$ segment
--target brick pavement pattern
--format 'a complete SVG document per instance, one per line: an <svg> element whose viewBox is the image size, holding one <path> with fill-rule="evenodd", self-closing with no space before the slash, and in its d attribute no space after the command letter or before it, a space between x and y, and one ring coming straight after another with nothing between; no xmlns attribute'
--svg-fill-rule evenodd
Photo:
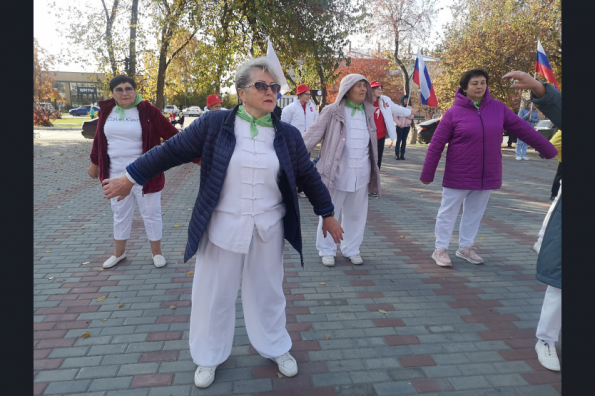
<svg viewBox="0 0 595 396"><path fill-rule="evenodd" d="M182 262L189 218L198 190L200 167L191 163L166 171L166 186L162 193L163 227L163 252L169 263L162 269L154 268L141 217L136 211L126 259L115 267L104 271L101 264L113 253L112 212L99 183L86 175L92 142L65 138L34 140L34 395L256 395L261 396L314 395L519 395L547 396L561 394L561 374L548 371L538 363L534 349L536 327L546 286L534 280L537 255L531 249L550 203L549 194L557 163L543 160L530 148L528 161L515 161L513 150L503 148L504 187L493 192L475 242L486 265L474 265L455 257L458 221L449 252L453 261L453 268L438 267L430 257L434 244L434 226L442 189L443 155L435 182L425 187L419 180L427 145L408 146L406 161L396 161L387 145L381 173L382 199L370 199L368 221L361 253L365 264L356 267L339 254L335 268L323 267L315 247L317 218L307 200L301 198L305 267L301 268L298 254L286 243L284 288L287 299L287 327L294 343L291 352L299 362L299 374L293 378L279 378L277 365L257 354L247 338L239 297L236 304L237 316L234 346L230 358L218 368L214 384L203 390L193 385L194 366L188 348L190 301L194 258L187 263Z"/></svg>

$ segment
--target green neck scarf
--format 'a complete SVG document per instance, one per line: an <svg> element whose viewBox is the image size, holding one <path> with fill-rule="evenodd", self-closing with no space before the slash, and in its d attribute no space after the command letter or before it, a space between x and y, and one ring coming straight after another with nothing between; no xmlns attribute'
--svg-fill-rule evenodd
<svg viewBox="0 0 595 396"><path fill-rule="evenodd" d="M353 117L358 109L364 112L364 107L363 102L359 105L355 105L353 102L348 99L345 99L345 106L352 109L351 116Z"/></svg>
<svg viewBox="0 0 595 396"><path fill-rule="evenodd" d="M236 114L242 119L250 123L250 131L252 139L259 134L256 125L267 127L273 127L273 123L272 121L271 114L269 113L262 117L258 118L248 115L244 109L241 104L238 109Z"/></svg>
<svg viewBox="0 0 595 396"><path fill-rule="evenodd" d="M482 97L479 101L473 101L474 106L475 106L478 110L483 99Z"/></svg>
<svg viewBox="0 0 595 396"><path fill-rule="evenodd" d="M115 112L119 115L119 120L122 120L124 117L124 110L130 109L137 106L143 99L141 95L137 92L136 97L136 98L132 105L127 107L122 107L116 102L116 108Z"/></svg>

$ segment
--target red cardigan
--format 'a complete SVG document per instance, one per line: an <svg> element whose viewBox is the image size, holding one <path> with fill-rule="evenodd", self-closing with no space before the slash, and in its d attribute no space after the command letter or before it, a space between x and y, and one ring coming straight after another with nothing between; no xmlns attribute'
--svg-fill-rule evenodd
<svg viewBox="0 0 595 396"><path fill-rule="evenodd" d="M161 138L167 140L179 132L161 112L158 108L152 105L147 101L142 101L137 105L142 132L142 146L143 154L152 148L161 144ZM109 158L107 152L107 140L104 131L104 126L107 118L116 104L114 98L99 102L100 111L90 159L93 164L98 165L99 171L99 179L102 181L109 178ZM164 173L160 174L146 182L143 186L143 193L153 193L161 191L164 187L165 181Z"/></svg>

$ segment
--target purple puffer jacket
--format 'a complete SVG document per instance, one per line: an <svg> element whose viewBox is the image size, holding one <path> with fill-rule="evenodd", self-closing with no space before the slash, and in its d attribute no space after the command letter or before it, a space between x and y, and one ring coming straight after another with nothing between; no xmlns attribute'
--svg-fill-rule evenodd
<svg viewBox="0 0 595 396"><path fill-rule="evenodd" d="M448 144L442 187L470 190L484 190L499 189L502 184L502 159L501 148L504 129L536 149L547 159L553 158L557 153L555 147L537 131L513 112L503 103L492 98L488 88L478 110L459 88L456 94L454 104L443 116L431 140L426 156L420 180L424 182L432 182L444 147Z"/></svg>

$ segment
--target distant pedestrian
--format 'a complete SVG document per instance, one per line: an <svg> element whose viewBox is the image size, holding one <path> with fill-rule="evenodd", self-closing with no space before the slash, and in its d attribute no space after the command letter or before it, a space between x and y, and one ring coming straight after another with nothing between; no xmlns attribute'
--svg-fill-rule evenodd
<svg viewBox="0 0 595 396"><path fill-rule="evenodd" d="M519 117L524 120L530 125L534 128L539 119L536 109L532 109L532 105L530 101L525 102L525 108L520 110L518 114ZM529 160L526 154L528 147L527 143L517 138L516 149L516 160Z"/></svg>
<svg viewBox="0 0 595 396"><path fill-rule="evenodd" d="M172 110L169 115L169 118L172 125L175 125L176 123L176 116L174 112Z"/></svg>
<svg viewBox="0 0 595 396"><path fill-rule="evenodd" d="M91 106L90 109L90 119L94 119L95 117L95 113L94 106Z"/></svg>
<svg viewBox="0 0 595 396"><path fill-rule="evenodd" d="M397 138L395 148L395 158L398 160L405 160L404 156L406 147L407 139L410 130L413 117L406 117L395 115ZM401 97L401 106L408 109L411 109L409 98L406 94Z"/></svg>
<svg viewBox="0 0 595 396"><path fill-rule="evenodd" d="M184 125L184 120L185 118L183 112L180 112L179 117L177 123L182 129Z"/></svg>
<svg viewBox="0 0 595 396"><path fill-rule="evenodd" d="M205 112L206 111L222 110L222 102L218 94L213 94L208 96L207 97L207 104Z"/></svg>
<svg viewBox="0 0 595 396"><path fill-rule="evenodd" d="M434 251L431 256L439 266L448 267L452 266L448 251L453 231L461 206L463 206L459 234L459 248L455 255L473 264L481 264L485 261L475 252L473 245L492 190L499 189L502 184L502 163L501 146L503 129L527 141L546 158L552 158L558 153L553 145L538 132L515 114L503 103L492 98L488 87L489 75L484 69L473 69L463 73L460 79L460 87L456 92L454 104L444 115L435 132L429 146L420 179L425 184L429 184L433 181L437 167L446 144L448 144L443 182L442 202L436 219L435 232L436 238Z"/></svg>
<svg viewBox="0 0 595 396"><path fill-rule="evenodd" d="M167 140L178 133L177 129L167 121L160 110L141 97L136 91L136 82L128 76L118 76L109 81L113 98L98 103L101 111L90 157L91 163L87 171L90 177L103 181L126 174L125 166L152 148L161 144L161 139ZM126 258L126 242L130 238L135 202L138 206L152 250L154 265L159 268L166 265L166 260L163 256L161 246L162 232L161 191L164 187L165 178L163 173L158 173L142 186L135 184L131 194L123 199L114 198L110 200L113 213L113 221L115 245L114 255L103 263L103 268L111 268Z"/></svg>

